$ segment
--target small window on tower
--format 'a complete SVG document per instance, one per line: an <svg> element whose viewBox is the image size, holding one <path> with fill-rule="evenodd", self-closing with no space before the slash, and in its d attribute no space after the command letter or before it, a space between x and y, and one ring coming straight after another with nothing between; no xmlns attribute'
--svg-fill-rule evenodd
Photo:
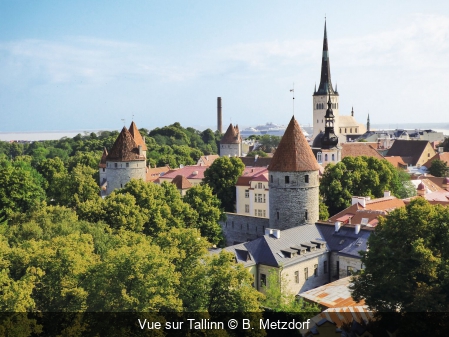
<svg viewBox="0 0 449 337"><path fill-rule="evenodd" d="M270 182L273 183L273 175L270 175Z"/></svg>
<svg viewBox="0 0 449 337"><path fill-rule="evenodd" d="M308 221L308 213L306 209L304 217L306 221L307 219Z"/></svg>
<svg viewBox="0 0 449 337"><path fill-rule="evenodd" d="M285 176L285 183L288 184L289 182L289 176Z"/></svg>
<svg viewBox="0 0 449 337"><path fill-rule="evenodd" d="M114 163L114 167L117 168L118 166L118 164L116 163Z"/></svg>
<svg viewBox="0 0 449 337"><path fill-rule="evenodd" d="M126 163L126 167L129 167L129 163Z"/></svg>
<svg viewBox="0 0 449 337"><path fill-rule="evenodd" d="M309 175L305 175L305 183L309 183Z"/></svg>
<svg viewBox="0 0 449 337"><path fill-rule="evenodd" d="M279 211L277 211L277 220L279 220L280 216Z"/></svg>

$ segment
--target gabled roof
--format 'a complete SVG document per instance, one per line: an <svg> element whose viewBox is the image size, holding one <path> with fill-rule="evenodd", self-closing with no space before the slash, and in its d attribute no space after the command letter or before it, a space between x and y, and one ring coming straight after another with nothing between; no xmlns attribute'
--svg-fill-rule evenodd
<svg viewBox="0 0 449 337"><path fill-rule="evenodd" d="M388 151L387 156L402 156L405 162L409 156L411 165L415 166L425 149L430 143L426 140L406 140L396 139Z"/></svg>
<svg viewBox="0 0 449 337"><path fill-rule="evenodd" d="M181 175L188 179L196 179L203 180L204 178L204 171L209 167L205 166L185 166L185 167L177 169L178 170L172 170L164 174L164 175L160 177L160 181L164 181L165 177L167 179L174 179L176 176Z"/></svg>
<svg viewBox="0 0 449 337"><path fill-rule="evenodd" d="M174 183L177 188L178 189L182 189L180 190L188 189L192 187L192 185L185 177L181 175L177 175L171 182L173 185Z"/></svg>
<svg viewBox="0 0 449 337"><path fill-rule="evenodd" d="M341 155L342 159L346 157L355 157L362 156L373 157L377 159L381 159L385 158L381 155L379 153L372 145L362 142L356 142L352 143L345 143L341 144L342 146L342 150Z"/></svg>
<svg viewBox="0 0 449 337"><path fill-rule="evenodd" d="M288 172L318 171L319 167L315 157L297 121L293 116L279 144L268 168L269 171Z"/></svg>
<svg viewBox="0 0 449 337"><path fill-rule="evenodd" d="M148 168L146 174L146 180L147 182L151 181L155 181L158 178L171 170L169 166L167 164L167 166L152 168Z"/></svg>
<svg viewBox="0 0 449 337"><path fill-rule="evenodd" d="M231 123L228 128L220 142L220 144L238 144L242 142L238 126L237 124L235 127Z"/></svg>
<svg viewBox="0 0 449 337"><path fill-rule="evenodd" d="M99 168L106 168L106 159L108 155L107 149L105 148L104 148L102 156L99 164Z"/></svg>
<svg viewBox="0 0 449 337"><path fill-rule="evenodd" d="M198 161L198 165L209 166L217 159L221 156L217 155L207 155L205 156L201 156L199 160Z"/></svg>
<svg viewBox="0 0 449 337"><path fill-rule="evenodd" d="M270 165L272 158L273 157L238 157L241 159L245 166L254 167L267 167Z"/></svg>
<svg viewBox="0 0 449 337"><path fill-rule="evenodd" d="M146 145L137 127L133 120L129 128L129 131L133 137L137 145L141 145L142 146L142 150L145 150L146 152L147 148Z"/></svg>
<svg viewBox="0 0 449 337"><path fill-rule="evenodd" d="M145 156L139 156L139 152L138 147L131 133L124 126L121 132L115 142L106 159L109 161L132 161L145 160Z"/></svg>
<svg viewBox="0 0 449 337"><path fill-rule="evenodd" d="M384 157L384 159L391 163L394 167L401 168L407 168L407 163L405 163L403 158L398 156L392 156L390 157Z"/></svg>
<svg viewBox="0 0 449 337"><path fill-rule="evenodd" d="M443 153L438 153L427 161L423 166L427 167L428 168L430 167L432 162L437 159L446 162L449 166L449 152L441 152Z"/></svg>
<svg viewBox="0 0 449 337"><path fill-rule="evenodd" d="M236 186L249 186L251 181L252 181L257 177L263 174L268 172L267 168L263 167L249 167L245 168L241 175L238 179L236 183Z"/></svg>

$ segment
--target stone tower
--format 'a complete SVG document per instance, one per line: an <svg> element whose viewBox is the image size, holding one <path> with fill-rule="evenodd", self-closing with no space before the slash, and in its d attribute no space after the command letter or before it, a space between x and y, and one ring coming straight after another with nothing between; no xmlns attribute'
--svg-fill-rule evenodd
<svg viewBox="0 0 449 337"><path fill-rule="evenodd" d="M105 161L105 170L106 182L101 182L102 186L106 183L104 195L109 195L115 189L121 188L132 179L141 179L145 181L147 169L146 164L146 152L147 148L144 141L139 132L134 122L132 122L130 126L130 130L124 127L115 142L110 151L106 156ZM103 158L100 164L101 165Z"/></svg>
<svg viewBox="0 0 449 337"><path fill-rule="evenodd" d="M269 205L270 218L269 223L271 228L282 229L290 228L308 223L315 223L319 218L319 167L313 153L296 120L293 116L268 167L269 175L269 188L270 192Z"/></svg>
<svg viewBox="0 0 449 337"><path fill-rule="evenodd" d="M328 96L330 93L332 107L335 119L335 130L339 130L338 119L339 121L339 95L337 91L333 89L331 78L328 44L327 37L326 23L325 21L324 34L322 56L321 74L320 83L318 89L315 88L313 96L313 134L312 139L314 139L319 133L325 129L325 123L326 103L328 100Z"/></svg>
<svg viewBox="0 0 449 337"><path fill-rule="evenodd" d="M234 127L231 122L226 132L220 142L220 156L229 156L233 157L235 156L239 157L242 156L242 139L239 131L238 124Z"/></svg>

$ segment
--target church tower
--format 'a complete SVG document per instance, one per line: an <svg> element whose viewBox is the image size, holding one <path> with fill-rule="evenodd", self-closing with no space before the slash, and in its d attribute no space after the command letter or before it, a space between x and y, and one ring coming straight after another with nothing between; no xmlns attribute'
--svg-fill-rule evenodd
<svg viewBox="0 0 449 337"><path fill-rule="evenodd" d="M282 229L286 229L309 223L315 223L319 218L319 167L312 151L296 120L293 116L268 167L269 175L269 186L270 196L269 200L270 228Z"/></svg>
<svg viewBox="0 0 449 337"><path fill-rule="evenodd" d="M333 89L331 78L327 34L326 23L325 21L324 33L322 57L321 74L320 83L318 89L315 88L313 96L313 133L312 140L321 132L325 130L325 123L326 103L328 100L328 95L330 95L332 107L335 119L335 129L338 130L339 102L339 95L337 91Z"/></svg>

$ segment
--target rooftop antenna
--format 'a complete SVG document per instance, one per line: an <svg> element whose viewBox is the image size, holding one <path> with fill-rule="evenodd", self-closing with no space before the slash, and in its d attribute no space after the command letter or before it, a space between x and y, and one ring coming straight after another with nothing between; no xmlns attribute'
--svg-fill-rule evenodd
<svg viewBox="0 0 449 337"><path fill-rule="evenodd" d="M122 123L123 121L124 126L126 126L125 119L121 119Z"/></svg>
<svg viewBox="0 0 449 337"><path fill-rule="evenodd" d="M291 91L293 96L292 98L293 106L293 117L294 115L294 101L295 103L294 98L295 100L294 93L294 81L293 83L293 89L290 89L290 93Z"/></svg>

